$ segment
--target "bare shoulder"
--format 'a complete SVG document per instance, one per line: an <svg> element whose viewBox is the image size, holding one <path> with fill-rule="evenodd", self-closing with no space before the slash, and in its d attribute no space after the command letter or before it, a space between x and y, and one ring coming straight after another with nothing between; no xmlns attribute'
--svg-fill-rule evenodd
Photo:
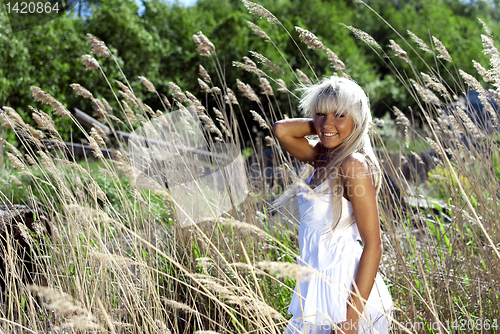
<svg viewBox="0 0 500 334"><path fill-rule="evenodd" d="M363 154L357 152L352 154L345 159L344 160L341 165L342 175L349 177L358 177L369 176L370 170L367 160Z"/></svg>
<svg viewBox="0 0 500 334"><path fill-rule="evenodd" d="M354 210L368 210L370 205L374 205L376 209L376 189L373 181L368 159L363 155L359 153L355 153L345 158L341 165L341 171L343 178L343 183L349 199L350 200ZM372 206L373 215L378 217L378 214Z"/></svg>

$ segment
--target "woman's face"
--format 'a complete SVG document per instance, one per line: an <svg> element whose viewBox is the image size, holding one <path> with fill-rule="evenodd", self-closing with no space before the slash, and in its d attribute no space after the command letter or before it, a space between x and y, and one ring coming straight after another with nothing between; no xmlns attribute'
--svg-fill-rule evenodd
<svg viewBox="0 0 500 334"><path fill-rule="evenodd" d="M322 143L325 148L334 148L341 144L351 133L354 125L353 119L345 114L337 115L334 113L326 113L318 112L313 116L314 124L317 134Z"/></svg>

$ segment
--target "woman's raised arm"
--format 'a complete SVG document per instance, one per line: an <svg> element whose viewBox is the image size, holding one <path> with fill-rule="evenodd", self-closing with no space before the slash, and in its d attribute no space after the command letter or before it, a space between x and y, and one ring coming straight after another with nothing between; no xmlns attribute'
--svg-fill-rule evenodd
<svg viewBox="0 0 500 334"><path fill-rule="evenodd" d="M314 145L313 147L305 137L305 136L317 134L312 119L304 118L295 118L291 119L280 120L273 125L273 132L286 151L299 160L309 163L313 163L317 155Z"/></svg>

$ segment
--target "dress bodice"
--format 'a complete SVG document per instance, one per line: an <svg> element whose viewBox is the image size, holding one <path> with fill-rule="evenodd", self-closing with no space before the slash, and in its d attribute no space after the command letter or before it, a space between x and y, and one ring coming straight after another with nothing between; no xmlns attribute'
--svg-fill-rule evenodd
<svg viewBox="0 0 500 334"><path fill-rule="evenodd" d="M324 232L331 226L333 218L332 204L333 200L331 190L325 193L326 187L328 186L327 182L323 182L311 192L304 189L299 192L298 199L298 204L300 216L300 222L307 227L315 230L319 232ZM347 199L342 196L342 212L340 220L333 233L343 232L352 227L354 234L359 234L354 223L354 217L352 205ZM306 181L309 184L314 174Z"/></svg>

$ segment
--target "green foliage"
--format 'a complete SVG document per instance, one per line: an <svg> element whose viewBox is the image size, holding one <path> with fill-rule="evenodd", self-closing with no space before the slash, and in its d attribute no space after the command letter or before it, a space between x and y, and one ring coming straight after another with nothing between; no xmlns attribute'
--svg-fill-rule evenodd
<svg viewBox="0 0 500 334"><path fill-rule="evenodd" d="M429 73L429 64L441 63L445 70L439 73L443 80L449 84L451 88L465 94L464 86L454 78L457 67L477 77L477 72L472 65L472 58L485 66L488 64L487 57L483 54L480 35L485 33L477 18L481 18L488 24L494 35L500 31L497 21L491 19L493 13L499 13L498 7L476 8L474 4L468 5L461 1L433 0L415 0L392 1L375 0L366 2L396 30L400 33L404 40L393 32L390 27L370 11L365 9L358 11L357 20L353 25L366 31L385 49L390 58L384 61L394 63L400 71L412 72L408 64L395 56L393 51L386 47L391 39L395 40L408 54L417 73ZM406 90L387 87L372 103L375 115L379 117L385 113L388 107L397 106L402 110L407 110L407 106L411 106L418 116L419 110L414 99ZM432 49L433 44L431 35L439 39L445 46L453 59L455 63L449 63L419 49L416 43L411 40L408 30L412 32L423 40ZM366 53L366 61L372 64L378 64L377 72L380 79L389 82L395 74L390 72L375 52ZM359 45L362 49L367 47Z"/></svg>
<svg viewBox="0 0 500 334"><path fill-rule="evenodd" d="M76 176L70 167L57 166L57 173L62 180L68 184L68 189L75 193L82 189L85 193L85 200L93 204L94 200L88 186L95 180L104 193L112 208L105 209L113 216L127 209L123 206L133 202L135 212L147 211L155 222L168 224L171 220L170 213L161 196L156 195L147 190L143 190L138 194L134 192L126 177L120 171L118 179L111 175L101 161L93 160L88 160L78 162L89 173L83 173ZM25 171L19 171L10 167L10 162L7 158L8 163L0 174L0 191L3 195L1 200L6 203L33 205L32 199L35 198L44 203L48 198L59 213L65 211L62 207L66 200L61 197L61 192L54 187L58 182L46 168L30 167L29 171L33 176L28 175ZM144 208L144 200L138 198L147 198L148 206ZM104 206L103 202L99 199L97 205ZM79 177L79 182L73 182Z"/></svg>
<svg viewBox="0 0 500 334"><path fill-rule="evenodd" d="M35 104L28 89L32 85L39 86L68 107L77 107L92 114L91 102L76 95L68 85L75 82L94 92L100 92L116 111L118 107L105 80L96 71L86 72L80 61L81 55L91 53L84 34L92 33L104 41L113 52L138 97L155 110L161 108L160 100L145 90L136 78L141 74L153 82L160 93L168 93L168 82L173 81L186 90L199 95L197 64L201 63L212 73L215 63L199 55L191 35L201 30L216 46L218 58L225 74L224 78L213 78L216 85L222 86L221 80L236 92L236 77L249 84L258 92L259 81L257 77L232 66L232 61L240 61L251 49L261 53L289 72L283 78L292 89L297 83L282 57L271 44L252 34L246 20L253 21L269 34L293 69L299 68L313 78L311 71L284 29L263 20L256 20L238 0L201 0L194 6L186 7L157 0L144 1L145 11L142 16L137 15L138 6L131 0L91 1L87 0L70 14L29 30L14 34L9 31L5 12L0 12L0 104L15 108L27 121L30 113L25 106ZM386 24L367 9L346 0L333 2L283 0L278 2L266 0L261 3L277 16L293 37L298 40L294 26L300 26L311 31L344 61L349 73L369 93L375 117L381 117L394 104L404 111L409 104L418 110L413 99L383 63L381 59L362 42L351 37L348 30L339 25L340 22L360 28L372 35L384 49L392 38L407 51L417 71L428 72L427 67L410 48L418 50L405 31L410 30L431 45L429 32L444 43L454 60L454 64L444 64L452 74L456 65L468 73L476 73L470 60L474 59L485 65L487 60L482 53L480 38L471 38L482 34L482 27L475 16L483 17L495 35L500 27L495 18L500 16L499 9L487 1L475 1L469 4L456 0L414 0L396 1L390 6L386 1L376 0L367 2L410 42L409 46L392 31ZM307 49L303 43L299 45L315 73L321 76L334 73L325 53ZM80 137L79 130L72 126L70 121L53 117L64 140ZM115 79L125 81L112 59L98 59L113 85ZM289 116L294 114L296 107L293 103L290 111L288 98L282 93L275 98ZM243 112L257 107L252 102L241 98ZM394 61L400 69L409 70L408 64L394 57L385 61ZM434 56L418 51L424 62L434 64ZM252 125L251 116L237 114L240 121L244 118ZM452 83L451 76L445 71L441 76ZM38 108L50 113L50 108L36 104ZM91 15L82 16L82 8ZM251 134L244 134L247 140Z"/></svg>
<svg viewBox="0 0 500 334"><path fill-rule="evenodd" d="M431 191L431 195L446 200L453 195L449 193L450 189L455 189L455 191L458 191L458 184L450 171L440 166L437 166L428 173L429 178L426 182L426 184ZM471 185L467 177L460 175L454 167L454 172L458 177L459 181L466 191L466 192L471 193Z"/></svg>

